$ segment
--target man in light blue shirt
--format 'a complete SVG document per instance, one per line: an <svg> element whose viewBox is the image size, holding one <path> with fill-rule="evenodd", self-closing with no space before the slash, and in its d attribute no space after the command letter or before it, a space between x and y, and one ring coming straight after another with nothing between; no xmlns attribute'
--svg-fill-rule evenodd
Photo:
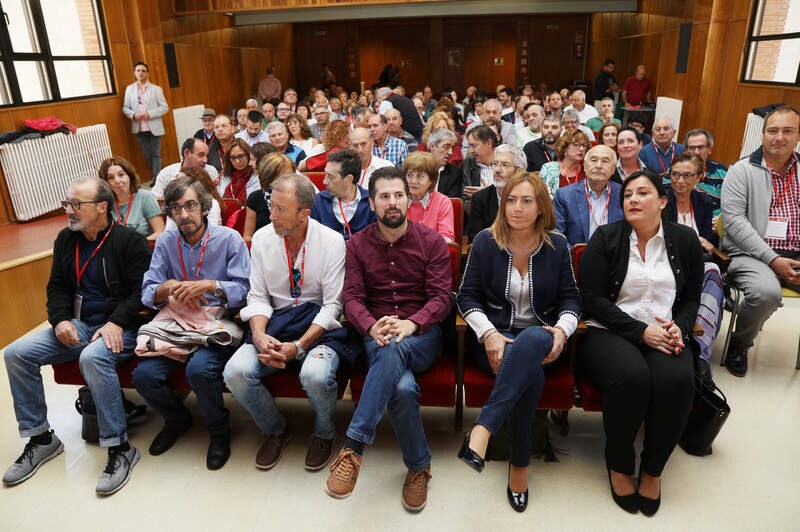
<svg viewBox="0 0 800 532"><path fill-rule="evenodd" d="M207 224L207 215L213 199L201 184L187 177L179 177L166 187L164 194L167 211L177 226L177 230L167 230L157 239L149 270L145 274L142 287L142 302L150 308L160 308L169 302L197 312L210 307L220 307L231 314L244 305L249 288L250 256L242 237L232 228ZM200 346L185 363L186 380L195 393L210 436L207 463L208 469L220 469L230 456L229 414L223 403L223 385L221 373L235 346L209 346ZM141 358L133 374L133 381L138 391L165 420L165 426L150 445L150 455L158 455L168 450L193 423L190 413L168 385L170 373L185 365L180 361L164 356Z"/></svg>

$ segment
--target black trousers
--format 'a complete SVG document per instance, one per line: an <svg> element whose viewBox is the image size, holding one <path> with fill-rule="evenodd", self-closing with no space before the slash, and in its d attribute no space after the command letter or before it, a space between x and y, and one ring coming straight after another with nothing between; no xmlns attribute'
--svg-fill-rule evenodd
<svg viewBox="0 0 800 532"><path fill-rule="evenodd" d="M644 422L645 435L640 470L652 476L660 476L667 461L682 434L694 396L693 379L693 353L689 342L679 355L669 355L640 344L634 344L615 334L600 328L590 327L587 334L577 349L576 367L582 377L586 379L603 394L603 421L606 437L605 457L608 469L628 475L635 475L635 459L634 440L639 429Z"/></svg>

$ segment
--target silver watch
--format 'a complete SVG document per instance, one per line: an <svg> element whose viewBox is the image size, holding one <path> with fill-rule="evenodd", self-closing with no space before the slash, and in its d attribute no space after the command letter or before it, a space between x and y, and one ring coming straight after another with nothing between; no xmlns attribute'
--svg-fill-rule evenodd
<svg viewBox="0 0 800 532"><path fill-rule="evenodd" d="M298 361L302 361L305 357L307 353L306 352L302 345L299 341L294 341L293 344L296 348L297 354L296 353L296 358Z"/></svg>
<svg viewBox="0 0 800 532"><path fill-rule="evenodd" d="M213 293L216 298L223 298L224 295L225 297L225 292L220 281L216 281L215 288Z"/></svg>

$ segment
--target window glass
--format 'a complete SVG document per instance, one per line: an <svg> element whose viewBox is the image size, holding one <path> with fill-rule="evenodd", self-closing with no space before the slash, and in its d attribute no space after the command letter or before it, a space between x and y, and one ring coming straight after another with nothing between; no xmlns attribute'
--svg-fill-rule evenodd
<svg viewBox="0 0 800 532"><path fill-rule="evenodd" d="M38 44L35 31L33 27L29 4L26 0L3 0L2 6L8 21L7 26L13 49L15 53L39 52Z"/></svg>
<svg viewBox="0 0 800 532"><path fill-rule="evenodd" d="M70 98L110 92L105 61L99 60L90 61L86 60L73 60L69 61L53 61L62 98Z"/></svg>
<svg viewBox="0 0 800 532"><path fill-rule="evenodd" d="M99 55L103 53L97 25L94 0L40 0L51 51L53 56L66 55Z"/></svg>
<svg viewBox="0 0 800 532"><path fill-rule="evenodd" d="M44 63L39 61L15 61L14 64L18 80L23 102L35 102L52 99L44 68Z"/></svg>

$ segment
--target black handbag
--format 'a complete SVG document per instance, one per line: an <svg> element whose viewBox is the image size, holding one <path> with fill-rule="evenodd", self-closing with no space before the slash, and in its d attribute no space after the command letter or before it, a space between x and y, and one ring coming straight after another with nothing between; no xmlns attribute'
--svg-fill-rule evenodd
<svg viewBox="0 0 800 532"><path fill-rule="evenodd" d="M82 417L82 427L81 436L84 441L95 443L99 442L99 428L96 407L89 386L82 386L78 391L78 397L75 402L75 407L77 411ZM126 398L122 392L123 406L125 410L127 423L129 426L139 423L147 418L146 405L137 405Z"/></svg>
<svg viewBox="0 0 800 532"><path fill-rule="evenodd" d="M710 380L695 376L695 396L686 426L679 442L682 449L690 455L705 456L712 453L712 444L730 414L731 409L723 392Z"/></svg>

